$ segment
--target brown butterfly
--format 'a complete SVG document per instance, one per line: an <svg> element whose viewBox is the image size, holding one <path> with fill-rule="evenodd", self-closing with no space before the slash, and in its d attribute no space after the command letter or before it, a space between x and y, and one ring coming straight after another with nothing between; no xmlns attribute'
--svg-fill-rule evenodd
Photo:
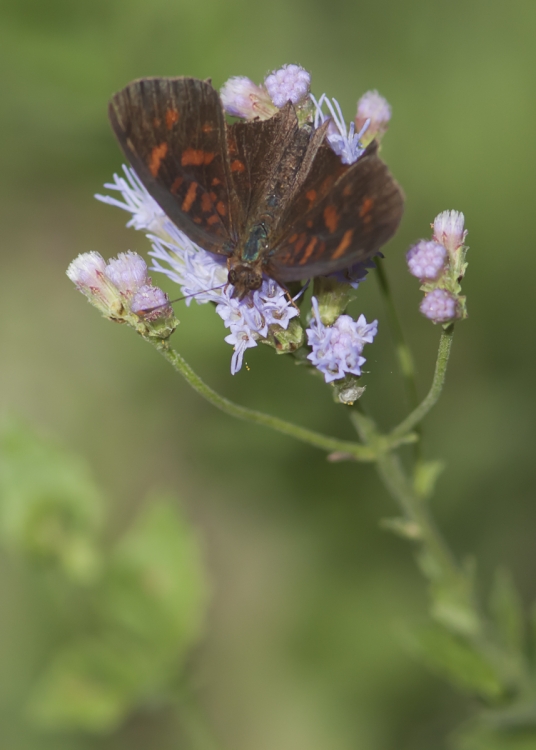
<svg viewBox="0 0 536 750"><path fill-rule="evenodd" d="M377 154L377 145L374 141L356 163L345 166L326 141L327 123L316 129L310 124L299 126L294 107L290 101L269 119L227 124L220 96L209 82L188 78L147 78L134 81L112 98L109 107L110 121L123 151L146 189L168 216L193 241L206 250L228 257L228 278L239 298L261 286L263 273L281 283L329 274L370 259L397 229L403 212L403 197L399 187Z"/></svg>

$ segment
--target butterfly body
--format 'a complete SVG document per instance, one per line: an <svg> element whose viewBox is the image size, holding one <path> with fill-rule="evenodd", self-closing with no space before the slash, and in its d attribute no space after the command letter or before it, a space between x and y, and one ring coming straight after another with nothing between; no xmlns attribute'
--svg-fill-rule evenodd
<svg viewBox="0 0 536 750"><path fill-rule="evenodd" d="M372 144L356 163L344 166L326 141L327 123L316 130L309 123L300 127L293 105L289 102L271 119L227 124L219 95L208 82L187 78L150 78L134 81L112 98L109 109L111 124L123 150L146 189L175 224L203 249L228 257L229 280L239 298L260 287L264 274L282 283L330 273L369 259L393 234L402 218L403 195Z"/></svg>

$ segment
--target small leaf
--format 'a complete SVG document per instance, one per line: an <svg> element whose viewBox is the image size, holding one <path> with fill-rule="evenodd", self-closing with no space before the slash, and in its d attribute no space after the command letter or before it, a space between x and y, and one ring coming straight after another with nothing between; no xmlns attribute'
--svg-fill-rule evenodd
<svg viewBox="0 0 536 750"><path fill-rule="evenodd" d="M524 629L524 619L522 603L509 572L500 567L496 572L494 583L490 599L490 610L504 646L513 653L518 654L523 652L525 636Z"/></svg>
<svg viewBox="0 0 536 750"><path fill-rule="evenodd" d="M106 577L104 594L101 603L102 616L109 625L131 634L149 644L156 658L159 654L163 661L179 658L198 639L202 628L208 595L208 587L198 541L193 529L180 515L172 503L161 500L153 502L140 516L132 527L120 541L114 554Z"/></svg>
<svg viewBox="0 0 536 750"><path fill-rule="evenodd" d="M102 522L103 496L96 486L84 461L46 439L37 436L28 429L18 424L11 424L0 436L0 542L9 548L31 556L59 564L69 576L81 583L94 581L100 566L100 555L94 541Z"/></svg>
<svg viewBox="0 0 536 750"><path fill-rule="evenodd" d="M380 527L390 531L404 538L412 540L419 540L421 537L421 527L415 522L407 519L394 517L396 518L388 518L380 520Z"/></svg>
<svg viewBox="0 0 536 750"><path fill-rule="evenodd" d="M416 493L423 499L428 499L433 493L437 479L443 471L445 467L445 463L441 461L431 461L427 462L421 462L417 465L414 478L414 485Z"/></svg>
<svg viewBox="0 0 536 750"><path fill-rule="evenodd" d="M433 670L445 677L458 687L467 692L489 699L497 699L502 695L503 691L500 680L492 666L465 641L440 627L431 626L421 629L412 639L413 651Z"/></svg>

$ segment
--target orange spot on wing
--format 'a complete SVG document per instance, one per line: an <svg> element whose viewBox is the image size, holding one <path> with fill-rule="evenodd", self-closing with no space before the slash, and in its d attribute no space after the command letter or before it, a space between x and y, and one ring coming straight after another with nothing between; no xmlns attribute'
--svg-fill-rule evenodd
<svg viewBox="0 0 536 750"><path fill-rule="evenodd" d="M218 195L214 192L212 190L209 194L210 197L213 203L216 203Z"/></svg>
<svg viewBox="0 0 536 750"><path fill-rule="evenodd" d="M219 217L215 214L213 214L208 218L206 223L209 225L212 225L220 222Z"/></svg>
<svg viewBox="0 0 536 750"><path fill-rule="evenodd" d="M194 217L193 219L194 223L199 224L203 223L202 222L202 219L199 217Z"/></svg>
<svg viewBox="0 0 536 750"><path fill-rule="evenodd" d="M302 234L300 235L299 235L298 239L294 246L294 252L299 253L303 247L307 239L307 235L306 234Z"/></svg>
<svg viewBox="0 0 536 750"><path fill-rule="evenodd" d="M309 243L306 248L303 257L297 262L301 265L305 264L312 254L318 241L317 237L313 237Z"/></svg>
<svg viewBox="0 0 536 750"><path fill-rule="evenodd" d="M212 124L213 123L207 122L203 124L202 129L203 132L206 133L212 132L214 129L214 128Z"/></svg>
<svg viewBox="0 0 536 750"><path fill-rule="evenodd" d="M216 186L220 184L221 184L221 180L220 180L216 177L214 177L211 182L211 184L212 186Z"/></svg>
<svg viewBox="0 0 536 750"><path fill-rule="evenodd" d="M363 202L359 210L359 215L362 219L363 218L368 214L369 214L371 210L374 203L374 200L370 198L366 198Z"/></svg>
<svg viewBox="0 0 536 750"><path fill-rule="evenodd" d="M313 224L313 222L310 218L306 223L306 224L308 228L312 228Z"/></svg>
<svg viewBox="0 0 536 750"><path fill-rule="evenodd" d="M170 192L174 194L177 192L184 180L181 176L177 176L173 182L170 188Z"/></svg>
<svg viewBox="0 0 536 750"><path fill-rule="evenodd" d="M323 214L325 223L326 226L331 233L335 232L337 228L340 216L335 206L329 204L324 210Z"/></svg>
<svg viewBox="0 0 536 750"><path fill-rule="evenodd" d="M151 173L155 178L160 168L161 162L166 155L168 150L168 144L165 142L163 142L159 145L154 147L151 152L150 159L148 166Z"/></svg>
<svg viewBox="0 0 536 750"><path fill-rule="evenodd" d="M313 189L311 189L306 193L306 197L308 201L312 203L316 200L317 195L317 191Z"/></svg>
<svg viewBox="0 0 536 750"><path fill-rule="evenodd" d="M212 213L213 211L213 206L212 201L209 195L210 194L208 194L204 192L201 197L201 204L203 212L208 213Z"/></svg>
<svg viewBox="0 0 536 750"><path fill-rule="evenodd" d="M332 256L331 255L332 259L336 259L342 256L351 243L354 231L353 229L348 229L344 234L341 241Z"/></svg>
<svg viewBox="0 0 536 750"><path fill-rule="evenodd" d="M173 108L168 108L165 115L166 126L169 131L175 123L179 120L179 111Z"/></svg>
<svg viewBox="0 0 536 750"><path fill-rule="evenodd" d="M192 182L189 187L181 207L184 212L189 212L192 205L196 197L196 192L198 186L196 182Z"/></svg>
<svg viewBox="0 0 536 750"><path fill-rule="evenodd" d="M231 163L230 167L232 172L240 172L240 173L245 171L245 166L242 161L238 160L240 159L236 159Z"/></svg>
<svg viewBox="0 0 536 750"><path fill-rule="evenodd" d="M215 153L189 148L184 151L181 158L181 162L182 166L192 165L196 166L207 165L211 163L215 156Z"/></svg>
<svg viewBox="0 0 536 750"><path fill-rule="evenodd" d="M221 201L219 201L216 206L216 209L221 216L225 216L227 212L227 209L225 204Z"/></svg>

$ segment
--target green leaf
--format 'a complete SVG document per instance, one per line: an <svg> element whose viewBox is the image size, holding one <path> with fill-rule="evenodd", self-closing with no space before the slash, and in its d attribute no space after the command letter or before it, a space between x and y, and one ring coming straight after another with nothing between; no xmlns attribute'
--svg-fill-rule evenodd
<svg viewBox="0 0 536 750"><path fill-rule="evenodd" d="M411 540L417 540L421 539L421 528L416 522L402 518L395 517L393 518L386 518L381 520L380 523L381 528L388 530L404 538Z"/></svg>
<svg viewBox="0 0 536 750"><path fill-rule="evenodd" d="M59 564L67 575L79 582L90 582L94 580L100 567L100 558L94 541L102 522L103 496L96 486L84 461L19 424L12 424L0 434L0 543L12 550L39 559Z"/></svg>
<svg viewBox="0 0 536 750"><path fill-rule="evenodd" d="M111 731L142 703L165 699L170 694L188 651L201 635L206 608L208 588L198 541L192 527L182 518L171 502L161 499L145 509L117 545L102 578L101 585L94 590L95 617L89 625L93 632L75 639L55 656L44 673L30 700L29 715L40 726L58 729L79 729L96 733Z"/></svg>
<svg viewBox="0 0 536 750"><path fill-rule="evenodd" d="M417 464L414 479L414 486L416 491L420 498L427 499L432 495L438 478L445 468L445 463L442 461L430 461L428 462L421 462Z"/></svg>
<svg viewBox="0 0 536 750"><path fill-rule="evenodd" d="M511 576L506 569L499 568L496 573L490 599L490 609L500 637L505 647L514 654L519 654L523 652L525 638L524 625L524 617L521 599L514 584Z"/></svg>
<svg viewBox="0 0 536 750"><path fill-rule="evenodd" d="M103 596L100 604L102 619L109 626L134 636L151 649L155 658L167 663L172 657L175 661L190 648L200 635L203 625L208 594L208 586L198 540L191 526L180 515L172 503L159 500L150 504L136 520L133 526L119 542L111 560L105 580Z"/></svg>
<svg viewBox="0 0 536 750"><path fill-rule="evenodd" d="M410 637L410 645L415 653L433 670L466 692L490 699L497 699L502 695L503 691L501 682L493 667L464 640L437 626L431 626L422 629Z"/></svg>
<svg viewBox="0 0 536 750"><path fill-rule="evenodd" d="M109 731L115 728L128 712L139 679L134 671L137 667L130 644L119 638L114 640L101 638L80 639L59 653L42 676L32 694L28 707L28 715L31 721L44 728L51 729L78 729L95 732Z"/></svg>

